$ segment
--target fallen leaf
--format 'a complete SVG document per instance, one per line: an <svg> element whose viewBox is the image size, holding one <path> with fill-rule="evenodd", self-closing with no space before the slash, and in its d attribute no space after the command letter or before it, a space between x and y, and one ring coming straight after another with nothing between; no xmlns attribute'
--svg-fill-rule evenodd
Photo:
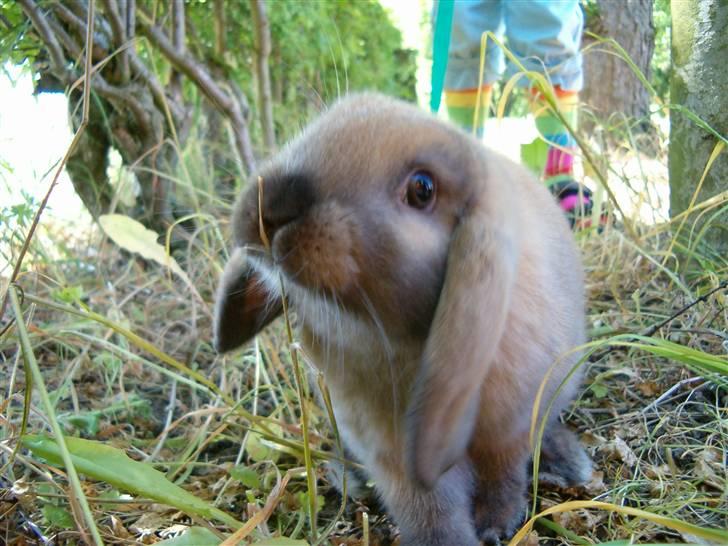
<svg viewBox="0 0 728 546"><path fill-rule="evenodd" d="M637 463L637 459L632 450L624 440L617 436L613 440L602 446L599 450L605 454L609 458L615 458L623 462L630 467L634 467Z"/></svg>
<svg viewBox="0 0 728 546"><path fill-rule="evenodd" d="M186 284L191 285L191 281L176 261L166 252L165 247L157 242L159 235L155 232L146 228L139 222L127 216L119 214L108 214L99 216L99 223L104 231L117 245L130 252L137 253L146 259L154 261L165 267L169 267L174 273L184 280Z"/></svg>

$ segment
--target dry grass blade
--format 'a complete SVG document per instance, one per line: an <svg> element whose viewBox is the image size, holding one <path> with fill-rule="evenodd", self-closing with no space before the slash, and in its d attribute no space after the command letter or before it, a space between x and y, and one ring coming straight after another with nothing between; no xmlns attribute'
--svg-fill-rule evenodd
<svg viewBox="0 0 728 546"><path fill-rule="evenodd" d="M594 508L626 515L636 516L682 532L689 533L695 536L723 544L728 543L728 530L710 529L694 525L675 519L648 512L644 510L596 501L569 501L549 508L530 518L524 525L513 537L507 545L512 546L517 546L532 528L537 519L553 514L581 509Z"/></svg>
<svg viewBox="0 0 728 546"><path fill-rule="evenodd" d="M257 526L265 523L281 499L292 475L290 470L279 482L270 494L264 507L253 515L242 527L220 544L220 546L235 546L242 540L249 536Z"/></svg>
<svg viewBox="0 0 728 546"><path fill-rule="evenodd" d="M317 540L317 531L316 474L309 441L309 417L306 392L304 385L304 378L298 356L298 349L295 343L289 313L287 296L282 274L279 274L283 315L288 343L288 348L292 361L295 380L299 400L301 415L301 428L303 439L303 449L308 495L308 509L312 540L315 544ZM271 253L270 242L266 233L263 218L263 178L258 176L258 216L260 237L263 242L267 252Z"/></svg>

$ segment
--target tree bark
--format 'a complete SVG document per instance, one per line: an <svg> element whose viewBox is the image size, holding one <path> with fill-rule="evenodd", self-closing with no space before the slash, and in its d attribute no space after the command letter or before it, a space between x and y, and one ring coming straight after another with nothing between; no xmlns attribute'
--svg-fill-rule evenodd
<svg viewBox="0 0 728 546"><path fill-rule="evenodd" d="M670 211L673 217L690 208L692 203L697 204L728 190L728 150L724 149L712 165L703 182L699 194L695 194L711 155L719 142L725 143L728 132L728 71L726 65L728 46L728 3L724 0L673 0L671 4L672 12L672 44L673 76L671 82L671 102L688 110L705 122L712 130L700 126L681 109L671 109L670 121L669 173L671 194ZM708 250L723 256L723 265L728 251L728 197L724 196L709 211L699 216L696 212L686 221L683 235L690 246L694 245L700 229L705 228L705 241L710 245Z"/></svg>
<svg viewBox="0 0 728 546"><path fill-rule="evenodd" d="M628 64L620 58L613 55L614 50L605 44L588 50L584 58L585 85L582 95L584 102L590 106L599 118L606 118L615 113L621 113L631 119L644 119L643 128L650 126L648 116L650 101L649 93ZM613 38L628 54L645 77L650 80L650 65L654 48L654 38L655 32L652 16L653 0L597 0L598 15L587 20L587 29L603 38ZM584 45L588 46L595 40L585 35Z"/></svg>

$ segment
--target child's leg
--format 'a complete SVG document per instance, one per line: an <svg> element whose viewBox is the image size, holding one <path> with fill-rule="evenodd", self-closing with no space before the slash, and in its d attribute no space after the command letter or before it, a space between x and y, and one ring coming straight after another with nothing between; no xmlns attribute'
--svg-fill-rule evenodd
<svg viewBox="0 0 728 546"><path fill-rule="evenodd" d="M486 52L483 81L480 81L480 45L483 32L490 31L501 37L504 31L504 3L500 0L480 0L482 1L455 2L454 7L451 39L445 83L445 102L450 120L465 130L481 135L483 126L490 103L492 85L502 73L505 67L504 57L500 48L489 42ZM475 119L479 87L481 87L478 119Z"/></svg>
<svg viewBox="0 0 728 546"><path fill-rule="evenodd" d="M576 130L578 122L578 93L583 84L582 59L580 48L583 25L583 15L578 0L565 0L557 1L531 0L506 3L505 20L509 47L526 69L545 73L554 86L559 112L570 128ZM538 131L548 144L548 151L543 168L543 179L556 196L573 224L591 209L591 194L587 188L574 180L573 167L576 143L566 126L538 93L532 93L532 109ZM512 65L508 67L510 74L519 71L518 67Z"/></svg>
<svg viewBox="0 0 728 546"><path fill-rule="evenodd" d="M463 129L482 138L484 123L488 116L492 94L492 85L483 85L479 94L477 88L467 89L445 89L445 104L447 108L448 116L451 121ZM480 97L480 108L476 107Z"/></svg>
<svg viewBox="0 0 728 546"><path fill-rule="evenodd" d="M543 173L543 177L546 184L551 187L562 181L573 179L573 171L574 155L576 151L576 143L573 137L562 120L537 91L531 91L531 109L534 116L537 129L542 138L548 143L548 152ZM578 121L578 91L565 91L556 85L554 89L558 111L570 128L575 131Z"/></svg>

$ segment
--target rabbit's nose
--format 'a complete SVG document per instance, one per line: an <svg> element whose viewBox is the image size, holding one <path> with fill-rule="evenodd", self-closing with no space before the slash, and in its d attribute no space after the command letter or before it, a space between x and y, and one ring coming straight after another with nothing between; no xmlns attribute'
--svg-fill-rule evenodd
<svg viewBox="0 0 728 546"><path fill-rule="evenodd" d="M313 205L315 198L310 178L300 175L290 175L263 181L262 213L262 219L267 236L271 241L277 230L303 216Z"/></svg>

